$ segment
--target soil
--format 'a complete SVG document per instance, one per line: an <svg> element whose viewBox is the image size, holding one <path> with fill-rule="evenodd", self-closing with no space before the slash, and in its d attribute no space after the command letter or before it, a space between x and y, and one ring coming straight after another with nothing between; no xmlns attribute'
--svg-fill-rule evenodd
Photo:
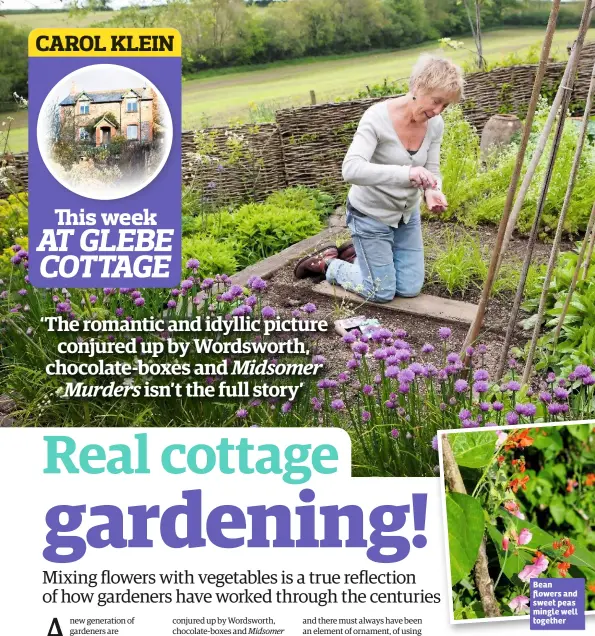
<svg viewBox="0 0 595 636"><path fill-rule="evenodd" d="M468 330L468 325L460 323L447 323L430 318L410 315L365 304L359 306L351 302L342 302L314 292L312 286L321 281L321 277L296 280L293 274L293 264L289 264L276 272L270 279L267 294L267 304L290 311L309 302L314 302L319 310L313 316L329 321L331 327L328 332L320 334L315 352L323 355L327 360L327 376L332 377L344 370L346 362L351 356L351 350L342 342L331 326L334 320L352 315L364 315L369 318L376 318L384 326L392 330L401 328L408 332L408 340L414 348L419 349L426 341L436 346L438 340L437 331L440 326L449 326L453 332L449 340L449 350L459 352L462 346ZM498 362L513 303L513 293L493 298L490 302L479 341L489 347L483 361L484 367L494 373ZM423 293L475 303L479 300L481 292L479 288L469 290L462 294L450 295L441 285L433 283L424 286ZM511 241L505 260L520 264L525 256L527 239L516 235ZM491 249L496 239L497 228L482 227L474 231L479 235L481 244ZM425 223L424 228L424 237L438 240L445 230L445 223ZM533 263L547 263L551 245L539 243L535 246ZM513 346L523 346L530 335L518 327L513 339ZM464 237L470 230L459 225L449 223L448 228ZM567 250L574 246L570 243L564 243L560 249ZM519 314L519 321L528 316L522 310Z"/></svg>

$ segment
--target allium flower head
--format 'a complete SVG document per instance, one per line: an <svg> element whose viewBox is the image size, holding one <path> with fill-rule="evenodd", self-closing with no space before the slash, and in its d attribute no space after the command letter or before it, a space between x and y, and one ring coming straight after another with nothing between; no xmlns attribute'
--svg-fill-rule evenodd
<svg viewBox="0 0 595 636"><path fill-rule="evenodd" d="M468 382L462 379L460 379L455 381L454 388L455 392L459 393L463 393L467 391L469 387Z"/></svg>
<svg viewBox="0 0 595 636"><path fill-rule="evenodd" d="M365 422L369 422L371 418L371 414L369 411L363 410L361 416L362 421Z"/></svg>
<svg viewBox="0 0 595 636"><path fill-rule="evenodd" d="M394 439L398 438L400 434L399 430L395 428L391 430L391 435Z"/></svg>
<svg viewBox="0 0 595 636"><path fill-rule="evenodd" d="M310 303L305 304L302 308L302 310L306 313L311 314L315 312L316 312L317 308L315 304L310 302Z"/></svg>
<svg viewBox="0 0 595 636"><path fill-rule="evenodd" d="M430 343L425 343L421 348L421 352L424 354L428 354L433 353L435 349L434 349L433 345L429 344Z"/></svg>
<svg viewBox="0 0 595 636"><path fill-rule="evenodd" d="M516 392L520 390L521 386L519 382L514 380L510 380L506 385L506 389L512 392Z"/></svg>
<svg viewBox="0 0 595 636"><path fill-rule="evenodd" d="M446 327L440 327L438 331L439 338L443 340L447 340L451 335L452 334L452 330L450 328Z"/></svg>
<svg viewBox="0 0 595 636"><path fill-rule="evenodd" d="M489 378L489 374L487 370L483 369L478 369L474 372L473 376L475 381L487 381Z"/></svg>
<svg viewBox="0 0 595 636"><path fill-rule="evenodd" d="M264 319L271 319L275 317L276 316L276 312L274 308L269 306L265 306L264 308L263 306L261 313Z"/></svg>
<svg viewBox="0 0 595 636"><path fill-rule="evenodd" d="M438 439L436 434L433 438L431 443L433 450L437 451L438 449Z"/></svg>
<svg viewBox="0 0 595 636"><path fill-rule="evenodd" d="M509 425L514 425L518 424L519 420L518 414L513 411L506 413L506 420Z"/></svg>
<svg viewBox="0 0 595 636"><path fill-rule="evenodd" d="M473 388L474 391L479 394L484 393L488 391L489 387L488 383L484 381L478 381L474 383Z"/></svg>
<svg viewBox="0 0 595 636"><path fill-rule="evenodd" d="M583 378L591 374L591 369L587 365L581 364L574 369L574 374L576 378Z"/></svg>
<svg viewBox="0 0 595 636"><path fill-rule="evenodd" d="M243 408L236 411L236 417L240 419L243 419L247 417L248 413L249 412L245 409Z"/></svg>
<svg viewBox="0 0 595 636"><path fill-rule="evenodd" d="M353 352L358 354L363 355L367 354L369 350L369 346L365 343L360 341L352 344L351 348Z"/></svg>
<svg viewBox="0 0 595 636"><path fill-rule="evenodd" d="M339 410L343 410L345 407L344 401L340 399L336 399L331 402L331 407L332 409L337 411Z"/></svg>
<svg viewBox="0 0 595 636"><path fill-rule="evenodd" d="M192 258L188 260L186 264L186 268L194 270L198 269L200 265L200 263L197 259L193 258Z"/></svg>

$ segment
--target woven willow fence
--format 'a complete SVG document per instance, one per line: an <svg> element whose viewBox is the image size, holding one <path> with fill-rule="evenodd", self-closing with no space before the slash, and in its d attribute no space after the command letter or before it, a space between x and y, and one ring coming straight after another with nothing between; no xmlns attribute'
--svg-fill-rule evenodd
<svg viewBox="0 0 595 636"><path fill-rule="evenodd" d="M241 126L233 128L211 128L200 131L187 131L182 134L183 181L186 185L203 191L216 190L220 201L239 202L252 198L260 201L275 190L294 185L317 187L332 193L340 193L345 187L341 177L341 163L361 116L370 105L385 98L373 98L345 102L277 110L275 123ZM466 119L480 132L490 117L498 113L514 113L522 117L532 91L536 70L534 64L496 69L486 73L474 73L466 76L465 100L462 105ZM595 59L595 42L584 47L579 64L578 76L573 93L573 101L577 104L586 99L591 72ZM548 67L544 84L547 91L555 91L564 71L565 63L551 63ZM27 174L27 154L12 157L13 174L26 186ZM0 198L7 195L0 183Z"/></svg>

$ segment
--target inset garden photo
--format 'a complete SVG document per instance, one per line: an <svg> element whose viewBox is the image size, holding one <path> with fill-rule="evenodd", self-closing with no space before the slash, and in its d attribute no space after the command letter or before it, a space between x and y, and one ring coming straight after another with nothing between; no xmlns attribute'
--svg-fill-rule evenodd
<svg viewBox="0 0 595 636"><path fill-rule="evenodd" d="M443 510L448 529L447 548L452 589L452 619L456 621L520 617L529 614L531 578L585 578L585 611L595 611L595 532L592 525L595 515L595 428L593 423L580 423L548 424L526 427L488 428L440 432L439 437L444 496Z"/></svg>
<svg viewBox="0 0 595 636"><path fill-rule="evenodd" d="M130 195L144 187L159 173L168 156L172 141L172 124L169 109L157 89L145 78L135 71L119 65L99 64L85 67L67 76L56 85L45 100L38 119L37 141L43 160L54 177L64 186L79 195L100 200L115 199Z"/></svg>

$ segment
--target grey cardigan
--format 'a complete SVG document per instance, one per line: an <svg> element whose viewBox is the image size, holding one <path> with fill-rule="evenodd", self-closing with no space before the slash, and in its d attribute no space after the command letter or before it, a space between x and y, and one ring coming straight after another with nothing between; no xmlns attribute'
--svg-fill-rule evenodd
<svg viewBox="0 0 595 636"><path fill-rule="evenodd" d="M440 115L429 119L425 137L419 150L412 156L400 140L393 126L388 110L387 100L375 104L368 108L362 117L342 165L342 173L344 180L352 185L349 191L349 201L357 210L390 226L397 227L402 218L406 224L420 201L420 190L411 184L409 177L410 167L423 166L435 175L441 188L441 180L439 168L440 148L445 123Z"/></svg>

